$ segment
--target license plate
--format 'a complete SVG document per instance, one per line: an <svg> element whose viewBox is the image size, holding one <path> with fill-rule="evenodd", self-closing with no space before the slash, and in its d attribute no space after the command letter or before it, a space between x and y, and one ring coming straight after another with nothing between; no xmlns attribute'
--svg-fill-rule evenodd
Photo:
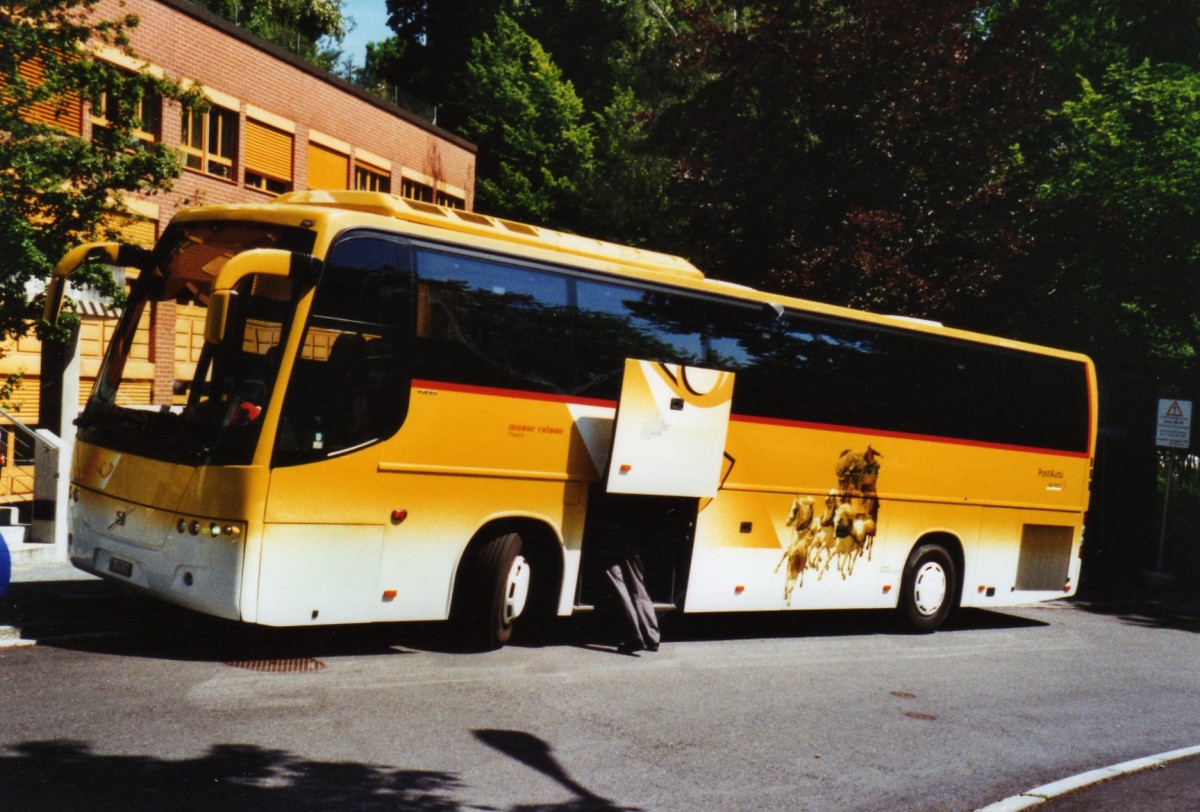
<svg viewBox="0 0 1200 812"><path fill-rule="evenodd" d="M115 574L125 577L131 576L133 568L132 563L116 558L111 558L108 567L109 571Z"/></svg>

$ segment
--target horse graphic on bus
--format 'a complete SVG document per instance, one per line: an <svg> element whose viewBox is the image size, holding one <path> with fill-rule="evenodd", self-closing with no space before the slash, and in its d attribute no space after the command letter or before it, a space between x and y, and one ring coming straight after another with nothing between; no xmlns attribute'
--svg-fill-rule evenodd
<svg viewBox="0 0 1200 812"><path fill-rule="evenodd" d="M816 499L810 495L799 494L794 497L786 524L792 530L791 539L775 569L777 573L787 563L784 591L785 600L789 606L795 586L802 586L806 570L814 570L819 581L832 566L844 580L852 575L856 561L864 554L870 560L876 531L879 503L876 487L882 454L869 445L864 451L843 450L834 466L836 485L825 497L823 510L818 513Z"/></svg>

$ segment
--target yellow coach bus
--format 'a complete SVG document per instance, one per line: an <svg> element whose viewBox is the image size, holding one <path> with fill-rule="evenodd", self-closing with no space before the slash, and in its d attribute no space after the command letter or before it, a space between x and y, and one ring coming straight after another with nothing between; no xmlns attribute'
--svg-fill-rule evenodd
<svg viewBox="0 0 1200 812"><path fill-rule="evenodd" d="M141 269L78 426L70 494L70 558L77 567L203 613L270 626L451 619L481 647L501 646L525 622L589 609L601 599L595 552L606 535L640 543L654 602L686 612L867 608L898 609L918 630L936 629L957 606L998 607L1071 595L1076 587L1097 424L1095 368L1083 355L799 300L711 280L683 259L377 193L309 191L286 194L267 204L198 207L176 215L152 252L109 243L79 246L55 270L58 283L83 262L102 261ZM155 301L207 306L204 349L176 406L139 407L123 394L122 369Z"/></svg>

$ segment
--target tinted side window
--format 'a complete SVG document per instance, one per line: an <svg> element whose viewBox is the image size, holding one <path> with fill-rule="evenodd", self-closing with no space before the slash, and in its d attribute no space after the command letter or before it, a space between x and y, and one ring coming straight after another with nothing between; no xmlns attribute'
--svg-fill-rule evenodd
<svg viewBox="0 0 1200 812"><path fill-rule="evenodd" d="M576 352L579 370L578 393L590 397L618 399L625 358L701 365L705 357L703 335L705 318L701 301L678 294L590 280L577 280L577 299Z"/></svg>
<svg viewBox="0 0 1200 812"><path fill-rule="evenodd" d="M292 372L276 445L275 464L293 464L349 451L396 433L406 417L411 379L410 340L413 309L410 251L403 243L375 235L352 235L332 248L314 298L300 356Z"/></svg>
<svg viewBox="0 0 1200 812"><path fill-rule="evenodd" d="M739 320L722 307L722 318L712 320L715 335L723 335L725 347L737 347L721 365L739 372L734 398L734 413L796 421L1037 448L1086 452L1088 440L1088 387L1083 364L990 346L797 313L793 313L766 327Z"/></svg>
<svg viewBox="0 0 1200 812"><path fill-rule="evenodd" d="M418 288L416 326L418 341L418 376L433 380L536 391L566 393L572 384L568 277L464 254L417 249Z"/></svg>

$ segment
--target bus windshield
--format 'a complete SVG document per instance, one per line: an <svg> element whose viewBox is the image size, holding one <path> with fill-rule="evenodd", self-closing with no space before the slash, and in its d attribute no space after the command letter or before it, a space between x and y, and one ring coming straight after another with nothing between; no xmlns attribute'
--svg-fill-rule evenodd
<svg viewBox="0 0 1200 812"><path fill-rule="evenodd" d="M176 386L179 402L148 407L129 405L145 400L144 383L128 373L130 359L148 361L144 333L174 305L207 305L216 276L232 256L254 248L273 248L310 253L315 239L311 231L263 222L194 221L174 223L164 234L154 254L154 267L143 270L132 286L129 301L114 334L88 403L78 422L81 439L104 447L177 463L242 465L251 463L279 364L279 348L290 329L296 302L305 291L300 281L250 275L237 284L238 306L221 345L205 344L190 380Z"/></svg>

